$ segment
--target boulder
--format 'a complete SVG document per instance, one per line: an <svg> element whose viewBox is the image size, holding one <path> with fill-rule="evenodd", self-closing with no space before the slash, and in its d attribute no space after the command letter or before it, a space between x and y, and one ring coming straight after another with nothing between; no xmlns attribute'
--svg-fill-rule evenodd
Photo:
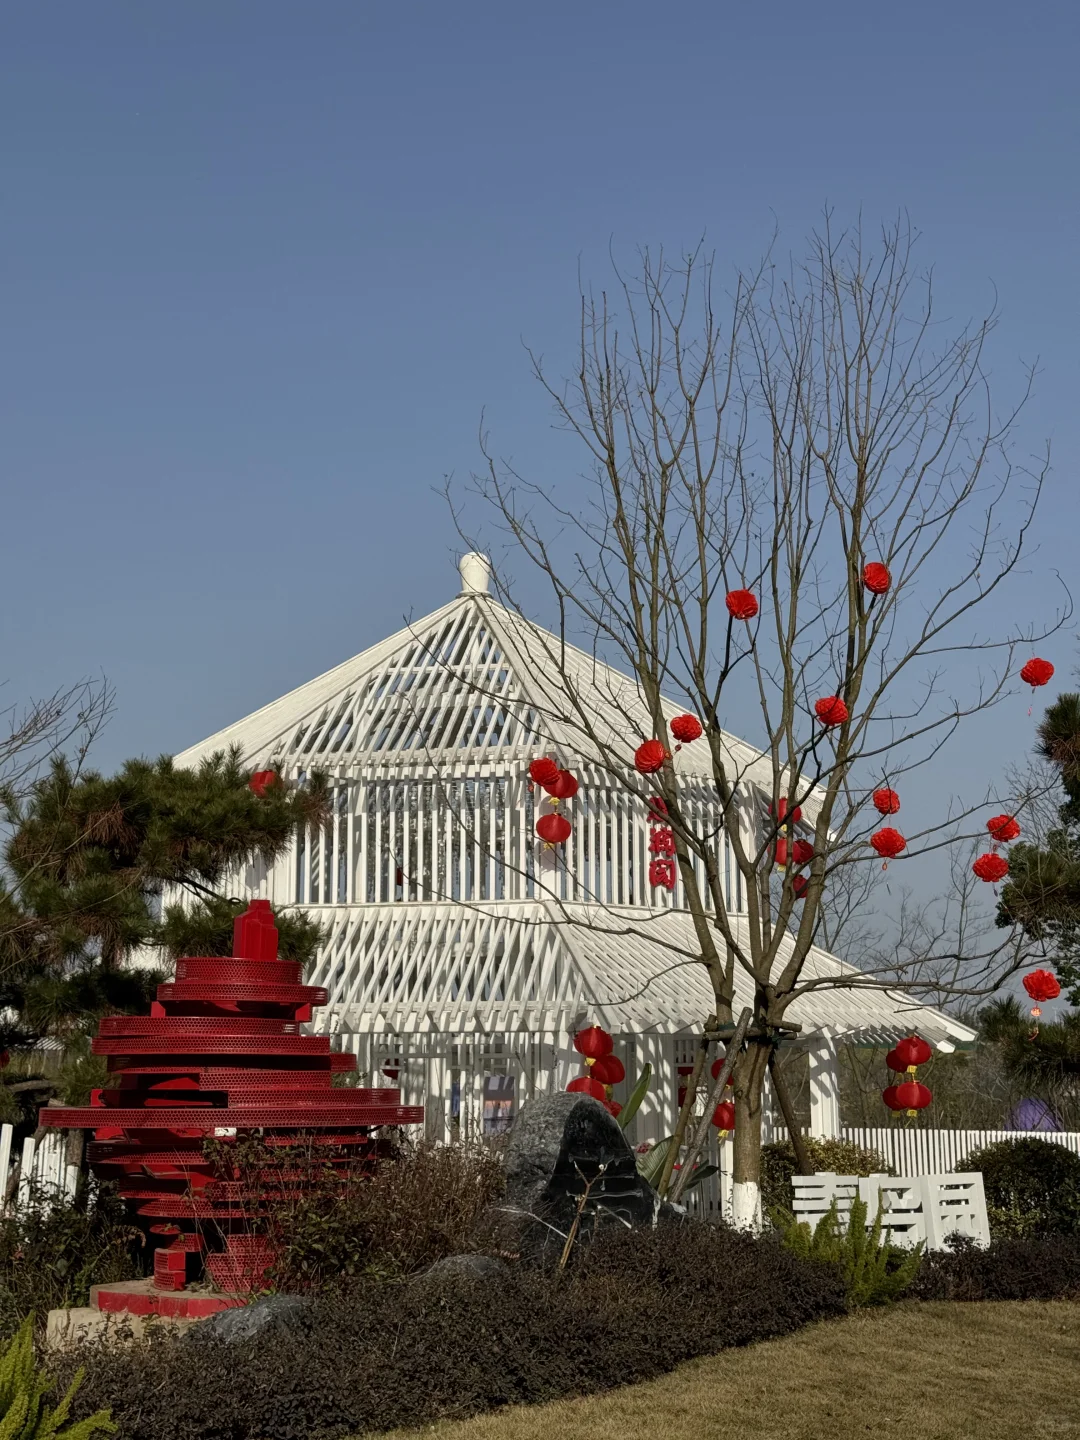
<svg viewBox="0 0 1080 1440"><path fill-rule="evenodd" d="M682 1212L664 1202L638 1172L633 1151L624 1133L606 1108L593 1098L577 1093L560 1093L527 1103L511 1127L503 1157L506 1176L506 1199L486 1212L481 1229L481 1243L505 1257L548 1264L558 1261L580 1206L578 1241L586 1241L602 1226L613 1224L631 1228L656 1225L660 1219L675 1219Z"/></svg>
<svg viewBox="0 0 1080 1440"><path fill-rule="evenodd" d="M243 1306L221 1311L193 1327L190 1333L190 1339L234 1343L248 1340L268 1332L286 1333L302 1317L310 1302L299 1295L279 1294L261 1298Z"/></svg>

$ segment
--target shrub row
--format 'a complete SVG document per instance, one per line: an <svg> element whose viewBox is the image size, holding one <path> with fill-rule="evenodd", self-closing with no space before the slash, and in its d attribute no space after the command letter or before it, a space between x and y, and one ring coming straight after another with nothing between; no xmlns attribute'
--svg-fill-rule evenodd
<svg viewBox="0 0 1080 1440"><path fill-rule="evenodd" d="M89 1373L77 1401L79 1414L109 1405L125 1440L313 1440L462 1416L510 1403L536 1403L651 1378L694 1356L789 1333L808 1322L844 1313L843 1287L836 1268L796 1258L774 1238L757 1239L706 1226L678 1225L650 1231L604 1233L561 1278L510 1266L492 1277L440 1270L411 1280L381 1281L371 1277L323 1296L298 1312L286 1335L267 1331L247 1341L176 1339L82 1354Z"/></svg>
<svg viewBox="0 0 1080 1440"><path fill-rule="evenodd" d="M913 1298L925 1300L974 1301L1080 1299L1080 1236L1049 1235L1039 1237L994 1239L987 1249L980 1249L969 1239L957 1237L949 1251L925 1254L910 1291Z"/></svg>

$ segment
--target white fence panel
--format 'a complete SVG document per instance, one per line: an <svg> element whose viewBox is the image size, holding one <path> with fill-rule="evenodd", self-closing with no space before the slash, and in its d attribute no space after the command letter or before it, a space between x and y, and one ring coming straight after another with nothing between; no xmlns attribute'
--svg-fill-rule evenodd
<svg viewBox="0 0 1080 1440"><path fill-rule="evenodd" d="M843 1127L841 1134L843 1139L880 1153L891 1168L899 1174L942 1174L954 1171L965 1162L971 1152L993 1143L1026 1139L1037 1139L1061 1145L1080 1155L1080 1132L929 1129L910 1129L898 1126L877 1128Z"/></svg>
<svg viewBox="0 0 1080 1440"><path fill-rule="evenodd" d="M60 1131L50 1132L38 1143L31 1136L24 1140L20 1157L18 1186L11 1206L7 1207L4 1202L11 1177L14 1129L9 1123L0 1127L0 1209L10 1208L17 1212L25 1210L33 1203L54 1204L74 1200L79 1174L79 1167L67 1163L66 1135Z"/></svg>

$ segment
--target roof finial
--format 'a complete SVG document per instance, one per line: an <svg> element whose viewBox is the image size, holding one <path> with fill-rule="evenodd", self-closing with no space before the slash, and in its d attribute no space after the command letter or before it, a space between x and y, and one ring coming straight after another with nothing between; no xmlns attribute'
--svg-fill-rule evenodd
<svg viewBox="0 0 1080 1440"><path fill-rule="evenodd" d="M463 556L459 563L459 569L462 586L461 594L484 594L488 592L491 570L491 563L488 557L476 552L469 552Z"/></svg>

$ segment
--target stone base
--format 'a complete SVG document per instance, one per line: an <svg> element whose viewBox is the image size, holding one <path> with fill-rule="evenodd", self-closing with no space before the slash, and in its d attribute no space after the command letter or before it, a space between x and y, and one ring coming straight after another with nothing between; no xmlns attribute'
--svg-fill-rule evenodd
<svg viewBox="0 0 1080 1440"><path fill-rule="evenodd" d="M97 1311L106 1314L190 1320L203 1319L218 1312L247 1304L251 1297L247 1295L193 1290L167 1291L158 1289L152 1278L146 1278L91 1287L91 1305Z"/></svg>

